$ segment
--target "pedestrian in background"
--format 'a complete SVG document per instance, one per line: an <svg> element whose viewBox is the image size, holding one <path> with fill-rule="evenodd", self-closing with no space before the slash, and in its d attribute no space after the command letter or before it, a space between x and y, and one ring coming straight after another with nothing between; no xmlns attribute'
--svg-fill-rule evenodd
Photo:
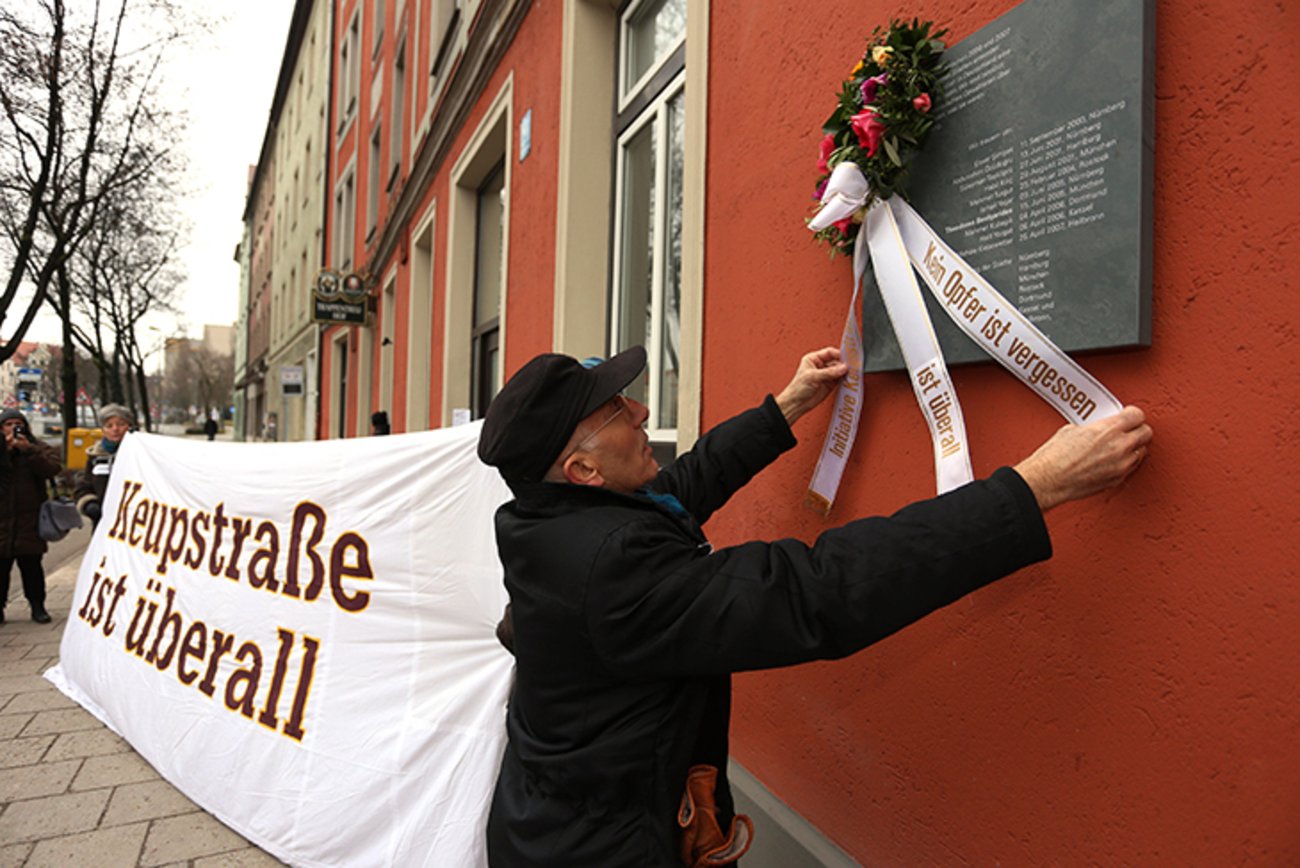
<svg viewBox="0 0 1300 868"><path fill-rule="evenodd" d="M203 429L208 441L213 441L218 431L218 424L215 419L210 416L204 422Z"/></svg>
<svg viewBox="0 0 1300 868"><path fill-rule="evenodd" d="M372 434L378 436L389 435L391 431L389 419L387 412L383 410L375 411L371 416Z"/></svg>
<svg viewBox="0 0 1300 868"><path fill-rule="evenodd" d="M97 416L104 436L86 452L87 464L78 477L75 494L78 509L96 525L102 514L102 505L117 451L128 431L135 427L135 418L131 410L120 404L108 404L101 408Z"/></svg>
<svg viewBox="0 0 1300 868"><path fill-rule="evenodd" d="M4 606L8 599L11 571L16 560L21 575L24 594L29 604L32 620L38 623L49 623L51 618L44 606L46 592L42 558L48 547L37 531L41 504L46 498L46 481L57 475L62 468L56 450L32 437L27 419L16 408L0 411L0 433L3 439L3 450L0 454L0 623L4 622Z"/></svg>

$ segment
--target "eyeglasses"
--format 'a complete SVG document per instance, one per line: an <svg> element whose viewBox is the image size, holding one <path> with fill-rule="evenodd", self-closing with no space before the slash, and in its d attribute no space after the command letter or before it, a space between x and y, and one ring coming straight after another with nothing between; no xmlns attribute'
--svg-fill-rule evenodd
<svg viewBox="0 0 1300 868"><path fill-rule="evenodd" d="M560 464L577 452L580 451L604 429L628 409L627 400L621 393L614 397L618 404L618 409L582 440L559 459Z"/></svg>

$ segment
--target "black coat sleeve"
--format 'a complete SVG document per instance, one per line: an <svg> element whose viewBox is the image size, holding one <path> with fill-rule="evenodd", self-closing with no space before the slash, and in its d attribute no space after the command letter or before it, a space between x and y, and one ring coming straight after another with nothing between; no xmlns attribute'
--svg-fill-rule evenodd
<svg viewBox="0 0 1300 868"><path fill-rule="evenodd" d="M657 490L674 495L701 525L736 492L781 454L797 443L773 398L769 395L759 407L744 412L717 426L701 437L694 446L661 472L651 486Z"/></svg>
<svg viewBox="0 0 1300 868"><path fill-rule="evenodd" d="M889 517L862 519L825 532L810 546L796 540L745 544L703 555L661 520L630 523L606 540L593 576L609 577L589 586L586 615L596 649L610 670L624 677L672 677L760 669L846 656L896 631L973 590L1051 554L1050 540L1031 490L1015 472L1004 467L989 478L905 508Z"/></svg>

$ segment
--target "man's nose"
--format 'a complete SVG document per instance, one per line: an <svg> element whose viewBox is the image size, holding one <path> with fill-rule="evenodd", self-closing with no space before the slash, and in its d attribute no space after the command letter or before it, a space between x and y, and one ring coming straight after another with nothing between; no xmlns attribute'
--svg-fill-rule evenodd
<svg viewBox="0 0 1300 868"><path fill-rule="evenodd" d="M644 425L648 419L649 415L649 411L648 406L633 398L626 398L631 412L631 417L635 426L640 427Z"/></svg>

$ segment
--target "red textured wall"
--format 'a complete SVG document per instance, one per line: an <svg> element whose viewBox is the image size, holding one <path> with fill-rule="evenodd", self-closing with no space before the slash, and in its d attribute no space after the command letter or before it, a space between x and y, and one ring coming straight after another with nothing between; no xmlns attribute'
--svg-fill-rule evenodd
<svg viewBox="0 0 1300 868"><path fill-rule="evenodd" d="M1091 355L1084 364L1121 398L1146 408L1157 434L1150 459L1124 489L1050 514L1055 558L985 589L849 660L737 677L732 752L782 798L866 864L1296 864L1300 859L1300 602L1296 473L1286 462L1297 446L1295 321L1300 224L1297 154L1300 14L1290 3L1169 2L1158 3L1153 345L1147 350ZM836 341L851 287L847 260L831 261L805 230L821 123L872 26L900 13L944 20L960 39L1015 4L1005 0L946 3L821 2L780 13L774 4L712 0L711 15L703 422L713 424L784 384L803 350ZM903 374L867 377L868 405L835 518L885 513L934 491L927 433ZM992 364L955 369L978 475L1025 456L1060 424L1059 416L1002 370ZM799 424L800 447L746 490L709 528L715 544L795 534L809 540L826 524L799 505L828 417L825 407Z"/></svg>

